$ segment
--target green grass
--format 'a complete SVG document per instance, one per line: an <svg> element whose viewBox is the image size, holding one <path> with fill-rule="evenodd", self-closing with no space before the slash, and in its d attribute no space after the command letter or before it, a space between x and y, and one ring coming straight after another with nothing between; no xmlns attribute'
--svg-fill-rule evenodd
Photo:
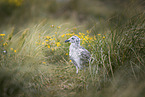
<svg viewBox="0 0 145 97"><path fill-rule="evenodd" d="M144 84L145 56L144 57L145 51L145 36L144 32L145 24L144 22L145 18L144 12L140 11L133 14L131 10L131 14L127 15L127 13L119 13L123 15L111 17L112 18L107 21L100 19L101 24L99 26L96 18L92 21L85 21L86 24L77 24L78 22L74 15L74 17L70 19L64 19L60 18L55 20L45 19L38 19L39 23L35 21L25 26L26 22L20 26L21 22L16 22L19 26L10 27L2 32L6 36L0 36L0 73L1 71L0 80L0 95L3 96L7 95L14 96L31 97L33 96L38 97L42 96L43 97L47 96L54 97L69 97L67 96L77 97L81 96L88 97L97 97L95 96L104 97L119 97L117 96L126 97L130 96L133 97L143 97L145 88ZM73 35L78 35L81 39L81 45L87 49L91 52L91 61L88 65L90 66L84 70L80 70L78 75L75 73L76 69L74 65L70 62L68 54L69 52L69 44L63 42ZM87 14L93 14L94 18L98 14L93 11L97 8L91 7L92 11L89 10L85 12L83 12L83 9L75 9L73 5L70 10L75 10L82 13ZM88 5L86 0L86 5L80 5L85 6L92 5L93 2L88 3ZM105 8L103 4L102 9L106 11L106 6ZM56 9L54 9L50 12L55 13ZM39 3L35 2L37 4L32 6L35 7ZM27 18L23 15L22 19ZM38 13L42 10L39 8ZM28 2L23 3L28 5ZM3 52L7 50L7 53ZM15 16L17 12L13 15ZM104 12L99 10L97 11Z"/></svg>

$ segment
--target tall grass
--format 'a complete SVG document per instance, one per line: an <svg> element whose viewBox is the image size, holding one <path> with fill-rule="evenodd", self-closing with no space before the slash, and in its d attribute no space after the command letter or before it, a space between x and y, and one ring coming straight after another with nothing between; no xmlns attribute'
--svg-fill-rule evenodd
<svg viewBox="0 0 145 97"><path fill-rule="evenodd" d="M82 26L78 26L66 23L60 24L50 24L50 21L45 20L35 25L28 26L24 29L18 31L14 28L11 29L10 33L4 36L0 34L0 68L7 72L11 72L13 76L2 71L2 73L6 74L6 81L10 79L10 85L15 86L14 92L20 96L35 97L46 96L56 96L61 97L76 96L82 96L87 97L94 96L107 97L105 96L115 97L120 95L124 97L132 96L136 97L144 95L144 73L144 62L145 58L144 53L145 53L144 46L145 37L144 30L145 26L144 21L145 19L144 12L141 12L134 15L129 18L122 24L116 23L114 28L107 28L107 31L103 33L100 31L99 33L95 25L92 29L86 29ZM64 43L65 39L67 39L73 35L77 35L81 40L81 45L87 49L91 52L91 62L86 70L81 70L77 76L75 73L75 66L70 62L68 54L69 44ZM3 84L3 78L5 82L3 75L0 75L0 84ZM108 23L112 26L113 22L111 19ZM2 85L0 92L3 92L4 87ZM129 91L135 92L136 88L138 90L135 94ZM7 92L3 95L9 95L9 92ZM10 93L10 95L15 95L15 93ZM13 88L11 87L5 85L9 88ZM21 91L17 91L18 88Z"/></svg>

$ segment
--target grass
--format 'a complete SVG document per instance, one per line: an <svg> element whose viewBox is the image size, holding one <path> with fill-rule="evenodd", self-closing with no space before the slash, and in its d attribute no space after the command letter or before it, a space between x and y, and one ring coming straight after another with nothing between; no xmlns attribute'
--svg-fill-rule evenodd
<svg viewBox="0 0 145 97"><path fill-rule="evenodd" d="M108 96L113 97L119 96L124 97L132 96L130 97L143 97L145 88L144 83L145 79L144 78L144 62L145 58L144 54L145 52L144 47L144 36L145 38L144 30L145 26L144 21L144 12L139 12L126 19L126 21L122 21L125 19L120 19L123 15L119 17L115 17L101 24L102 25L106 24L107 29L99 30L96 28L100 27L92 23L91 29L86 29L86 26L82 25L75 25L75 22L67 23L62 22L58 21L56 23L52 22L48 19L41 20L38 24L30 24L27 26L19 28L13 27L10 28L1 34L0 35L0 71L2 75L0 75L0 96L25 96L29 97L36 96L34 97L47 96L64 97L72 96L76 97L81 96L88 97L96 97L94 96L104 97ZM91 52L91 62L86 70L81 70L78 75L75 72L75 67L70 61L68 57L69 49L69 44L63 42L73 35L77 35L81 40L81 45L87 49ZM111 25L110 29L108 25Z"/></svg>
<svg viewBox="0 0 145 97"><path fill-rule="evenodd" d="M144 66L144 60L143 49L144 45L141 40L144 39L143 24L141 20L139 23L132 24L135 22L129 21L128 23L133 25L130 27L126 26L126 28L116 32L112 31L108 34L105 35L99 34L91 36L91 31L87 30L86 32L78 32L79 29L75 27L70 28L68 25L49 25L44 21L34 27L25 29L14 35L14 29L13 28L10 34L5 36L1 36L2 46L2 51L7 50L7 54L1 53L1 68L6 69L17 72L15 76L17 81L22 81L24 85L24 89L27 89L24 94L20 94L24 96L26 95L29 96L35 95L40 96L40 95L63 96L74 95L79 92L83 92L88 91L94 86L98 91L104 87L111 82L113 84L112 77L115 81L116 75L115 77L116 72L121 71L118 69L125 67L129 69L131 74L130 73L130 78L137 80L141 77L138 74L137 76L138 70L143 72L142 66ZM89 67L86 72L82 71L77 75L75 73L75 68L69 61L67 53L68 53L68 48L69 44L64 43L65 40L73 35L78 35L82 39L81 44L91 52L92 56L92 63L89 64ZM134 18L140 18L139 20L143 19L143 14L139 14ZM135 25L136 28L132 29ZM131 34L128 36L125 34ZM30 91L27 95L28 90Z"/></svg>

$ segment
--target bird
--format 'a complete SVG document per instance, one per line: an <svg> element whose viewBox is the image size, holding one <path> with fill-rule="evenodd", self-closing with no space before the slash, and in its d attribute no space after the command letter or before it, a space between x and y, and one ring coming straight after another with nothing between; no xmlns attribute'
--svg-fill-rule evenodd
<svg viewBox="0 0 145 97"><path fill-rule="evenodd" d="M65 44L67 42L71 43L69 49L69 55L70 59L72 62L76 67L76 74L78 74L79 69L82 70L85 66L89 64L90 58L91 57L90 52L86 49L84 47L80 46L80 38L76 36L73 36L69 38L70 39L65 40Z"/></svg>

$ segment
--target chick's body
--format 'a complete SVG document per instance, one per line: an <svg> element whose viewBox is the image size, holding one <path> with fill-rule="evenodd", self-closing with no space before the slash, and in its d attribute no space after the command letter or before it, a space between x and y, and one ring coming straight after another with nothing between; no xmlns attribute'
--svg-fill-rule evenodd
<svg viewBox="0 0 145 97"><path fill-rule="evenodd" d="M72 36L72 37L65 41L66 42L70 42L71 44L69 48L69 56L71 61L72 59L72 63L76 66L77 71L75 72L78 73L78 68L81 69L82 69L86 66L85 65L89 64L90 56L90 52L84 48L85 47L80 46L80 39L76 36Z"/></svg>

